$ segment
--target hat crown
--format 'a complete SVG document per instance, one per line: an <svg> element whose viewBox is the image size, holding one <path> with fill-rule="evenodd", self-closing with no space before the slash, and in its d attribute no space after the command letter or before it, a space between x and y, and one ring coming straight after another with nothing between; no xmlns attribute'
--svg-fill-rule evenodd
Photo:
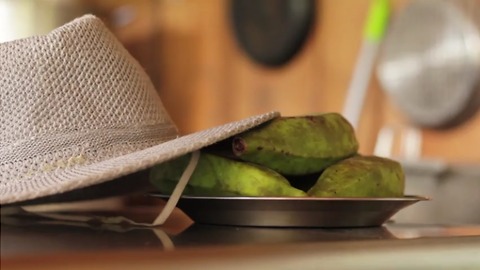
<svg viewBox="0 0 480 270"><path fill-rule="evenodd" d="M71 22L44 36L33 37L0 44L0 179L14 178L21 179L60 166L69 166L68 160L83 155L77 162L98 161L147 147L176 137L177 130L164 108L159 97L145 72L98 18L88 15ZM19 166L22 162L22 171L12 175L12 166ZM94 155L88 151L98 151ZM116 143L121 147L113 147Z"/></svg>

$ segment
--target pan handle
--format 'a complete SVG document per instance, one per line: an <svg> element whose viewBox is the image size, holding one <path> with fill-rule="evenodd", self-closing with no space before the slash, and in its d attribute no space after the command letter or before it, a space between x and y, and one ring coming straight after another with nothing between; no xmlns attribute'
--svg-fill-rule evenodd
<svg viewBox="0 0 480 270"><path fill-rule="evenodd" d="M422 133L418 128L412 127L404 127L396 125L386 125L379 130L374 150L374 155L376 155L391 158L398 158L411 161L420 159L422 154Z"/></svg>

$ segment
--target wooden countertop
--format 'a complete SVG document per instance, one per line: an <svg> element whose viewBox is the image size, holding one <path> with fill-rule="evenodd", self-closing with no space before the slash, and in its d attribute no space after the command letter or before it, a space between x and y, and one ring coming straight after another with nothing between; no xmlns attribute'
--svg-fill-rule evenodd
<svg viewBox="0 0 480 270"><path fill-rule="evenodd" d="M1 239L1 260L2 270L11 269L353 269L385 269L389 267L396 269L480 269L480 225L442 226L388 223L382 227L330 229L243 227L194 224L178 211L163 228L137 228L94 224L70 223L30 217L17 219L2 216ZM141 209L136 209L136 213L142 213Z"/></svg>

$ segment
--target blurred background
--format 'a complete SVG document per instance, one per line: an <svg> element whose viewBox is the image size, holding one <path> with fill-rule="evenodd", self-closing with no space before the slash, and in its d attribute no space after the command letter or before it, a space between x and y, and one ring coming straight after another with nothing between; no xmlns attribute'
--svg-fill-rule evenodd
<svg viewBox="0 0 480 270"><path fill-rule="evenodd" d="M45 33L83 14L91 13L100 17L145 69L154 83L167 109L182 133L188 133L266 111L277 110L285 116L336 111L345 112L353 108L354 121L362 153L389 156L403 161L407 172L407 193L430 196L437 199L406 212L398 218L480 223L480 113L476 113L480 105L480 0L395 0L387 1L349 0L201 0L0 0L0 42Z"/></svg>

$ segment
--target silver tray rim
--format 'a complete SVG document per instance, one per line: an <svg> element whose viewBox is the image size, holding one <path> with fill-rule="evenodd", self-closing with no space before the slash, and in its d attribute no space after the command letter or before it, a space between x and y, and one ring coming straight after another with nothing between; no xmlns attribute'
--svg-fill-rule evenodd
<svg viewBox="0 0 480 270"><path fill-rule="evenodd" d="M263 227L317 227L321 228L360 227L380 226L400 210L419 201L426 201L431 199L423 196L407 195L400 197L337 197L333 198L321 197L240 197L230 196L226 197L196 196L183 195L179 200L177 206L196 222L206 224ZM167 200L171 196L157 193L150 194L157 199Z"/></svg>
<svg viewBox="0 0 480 270"><path fill-rule="evenodd" d="M179 199L198 200L218 200L241 201L323 201L327 202L342 201L356 202L357 201L361 202L370 201L428 201L432 199L426 196L416 195L405 195L401 197L273 197L251 196L200 196L182 195ZM158 198L167 199L171 196L170 195L162 194L158 192L153 192L148 195Z"/></svg>

